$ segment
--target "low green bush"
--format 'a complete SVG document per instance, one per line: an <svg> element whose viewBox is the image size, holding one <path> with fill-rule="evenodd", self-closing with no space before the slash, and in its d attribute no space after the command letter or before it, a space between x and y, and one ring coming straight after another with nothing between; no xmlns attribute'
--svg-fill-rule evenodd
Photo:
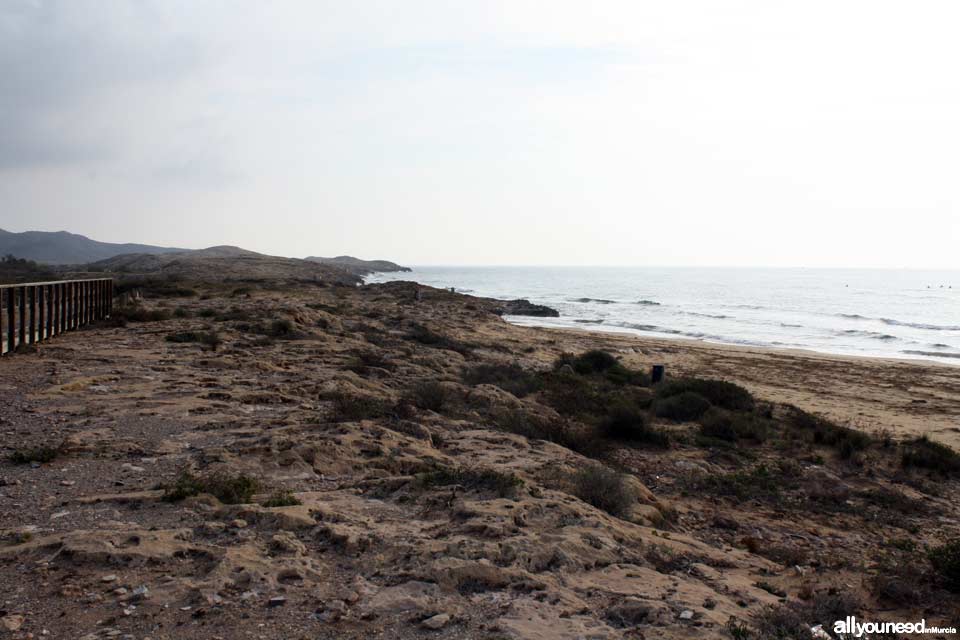
<svg viewBox="0 0 960 640"><path fill-rule="evenodd" d="M949 542L931 549L928 553L929 560L934 570L948 590L960 593L960 539L955 539Z"/></svg>
<svg viewBox="0 0 960 640"><path fill-rule="evenodd" d="M225 504L246 504L251 502L254 494L261 484L254 478L242 473L235 474L223 471L203 476L198 476L188 472L183 472L174 483L165 487L162 499L169 502L175 502L200 494L208 494L212 495Z"/></svg>
<svg viewBox="0 0 960 640"><path fill-rule="evenodd" d="M842 458L846 459L851 458L854 453L870 446L872 439L866 433L847 427L836 424L824 418L806 412L796 407L789 407L785 424L809 435L814 444L829 446L837 450Z"/></svg>
<svg viewBox="0 0 960 640"><path fill-rule="evenodd" d="M262 502L262 506L270 508L275 507L297 506L303 503L296 497L292 491L284 490L275 492Z"/></svg>
<svg viewBox="0 0 960 640"><path fill-rule="evenodd" d="M543 385L542 379L535 373L524 370L521 366L514 364L503 365L493 364L484 364L467 370L464 374L463 379L466 384L473 386L481 384L490 384L501 388L517 397L522 398L541 389Z"/></svg>
<svg viewBox="0 0 960 640"><path fill-rule="evenodd" d="M645 444L660 447L667 447L669 443L669 438L667 434L650 426L646 413L641 410L635 405L625 401L621 401L610 407L607 414L601 421L599 427L600 433L609 439L632 444Z"/></svg>
<svg viewBox="0 0 960 640"><path fill-rule="evenodd" d="M199 343L206 346L215 351L222 343L222 340L218 333L214 331L181 331L166 335L166 341L174 343Z"/></svg>
<svg viewBox="0 0 960 640"><path fill-rule="evenodd" d="M734 413L716 408L710 408L700 419L700 433L707 437L732 442L744 440L760 443L765 442L773 429L773 425L771 421L752 413Z"/></svg>
<svg viewBox="0 0 960 640"><path fill-rule="evenodd" d="M627 483L624 475L610 468L600 465L589 465L577 472L573 478L573 493L580 499L616 517L625 517L629 514L636 497Z"/></svg>
<svg viewBox="0 0 960 640"><path fill-rule="evenodd" d="M568 353L562 354L555 363L555 368L558 369L566 365L571 366L574 371L582 375L597 373L601 373L619 364L616 357L606 351L598 350L590 350L578 356Z"/></svg>
<svg viewBox="0 0 960 640"><path fill-rule="evenodd" d="M9 455L9 459L12 463L16 464L45 463L50 462L57 458L60 452L58 447L39 446L39 447L18 449Z"/></svg>
<svg viewBox="0 0 960 640"><path fill-rule="evenodd" d="M947 445L931 440L925 436L923 436L904 443L901 458L902 465L907 468L911 467L929 470L944 475L950 475L960 472L960 455Z"/></svg>
<svg viewBox="0 0 960 640"><path fill-rule="evenodd" d="M754 400L749 391L742 387L733 383L717 380L694 378L680 378L662 383L657 388L657 398L666 398L686 393L694 393L708 400L712 405L734 411L751 411L754 407Z"/></svg>
<svg viewBox="0 0 960 640"><path fill-rule="evenodd" d="M442 411L449 398L449 393L447 388L441 383L434 381L426 381L415 385L411 392L412 402L420 409L438 412Z"/></svg>
<svg viewBox="0 0 960 640"><path fill-rule="evenodd" d="M685 391L678 394L656 399L653 406L656 416L678 422L686 422L696 420L705 414L710 408L710 402L705 398L697 393L689 391Z"/></svg>
<svg viewBox="0 0 960 640"><path fill-rule="evenodd" d="M522 479L512 473L501 472L493 469L486 469L462 467L439 467L433 470L416 475L419 486L427 488L459 485L468 490L493 492L502 498L512 496L523 483Z"/></svg>
<svg viewBox="0 0 960 640"><path fill-rule="evenodd" d="M391 414L392 406L384 400L368 395L356 395L337 392L330 395L325 399L333 402L332 417L333 422L345 422L380 418Z"/></svg>

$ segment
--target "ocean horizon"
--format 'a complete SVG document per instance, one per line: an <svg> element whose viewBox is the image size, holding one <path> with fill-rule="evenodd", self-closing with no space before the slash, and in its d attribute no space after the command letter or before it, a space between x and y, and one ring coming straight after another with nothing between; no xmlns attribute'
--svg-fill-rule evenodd
<svg viewBox="0 0 960 640"><path fill-rule="evenodd" d="M557 309L559 318L508 316L507 321L523 325L615 332L725 344L809 350L828 354L928 360L960 366L960 270L841 268L739 267L431 266L417 266L411 272L371 274L366 283L405 280L479 296L506 299L522 298Z"/></svg>

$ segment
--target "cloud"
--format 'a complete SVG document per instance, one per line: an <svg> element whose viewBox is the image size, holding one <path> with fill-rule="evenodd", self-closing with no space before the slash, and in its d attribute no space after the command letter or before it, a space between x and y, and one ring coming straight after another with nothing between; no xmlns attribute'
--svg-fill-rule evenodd
<svg viewBox="0 0 960 640"><path fill-rule="evenodd" d="M132 122L128 115L139 111L144 101L161 97L202 66L202 54L196 42L161 29L150 3L124 2L101 3L82 0L44 0L37 2L14 1L0 4L0 119L5 133L0 149L0 168L8 169L104 162L123 157Z"/></svg>

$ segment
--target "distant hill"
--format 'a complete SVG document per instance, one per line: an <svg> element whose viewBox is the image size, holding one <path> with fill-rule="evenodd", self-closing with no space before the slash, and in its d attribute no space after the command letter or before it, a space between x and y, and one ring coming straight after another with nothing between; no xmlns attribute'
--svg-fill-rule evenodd
<svg viewBox="0 0 960 640"><path fill-rule="evenodd" d="M360 279L356 274L342 267L318 263L299 259L271 256L231 246L217 246L205 249L161 254L148 254L140 253L120 255L86 265L86 269L93 273L116 274L125 277L161 277L200 281L270 281L327 282L353 285L359 283Z"/></svg>
<svg viewBox="0 0 960 640"><path fill-rule="evenodd" d="M364 260L349 256L339 256L330 258L311 256L306 258L307 261L340 267L358 275L364 275L375 272L409 272L411 269L386 260Z"/></svg>
<svg viewBox="0 0 960 640"><path fill-rule="evenodd" d="M52 265L67 264L81 264L103 260L114 256L133 253L144 254L162 254L186 250L180 249L129 243L120 244L95 241L84 236L63 231L55 232L30 231L19 233L10 232L0 229L0 256L12 255L16 257Z"/></svg>

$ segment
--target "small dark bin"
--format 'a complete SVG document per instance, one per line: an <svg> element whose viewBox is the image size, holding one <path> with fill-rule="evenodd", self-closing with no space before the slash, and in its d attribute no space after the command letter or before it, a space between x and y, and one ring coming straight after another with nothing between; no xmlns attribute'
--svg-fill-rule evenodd
<svg viewBox="0 0 960 640"><path fill-rule="evenodd" d="M664 377L665 373L665 365L653 365L651 372L651 383L656 384L662 381Z"/></svg>

